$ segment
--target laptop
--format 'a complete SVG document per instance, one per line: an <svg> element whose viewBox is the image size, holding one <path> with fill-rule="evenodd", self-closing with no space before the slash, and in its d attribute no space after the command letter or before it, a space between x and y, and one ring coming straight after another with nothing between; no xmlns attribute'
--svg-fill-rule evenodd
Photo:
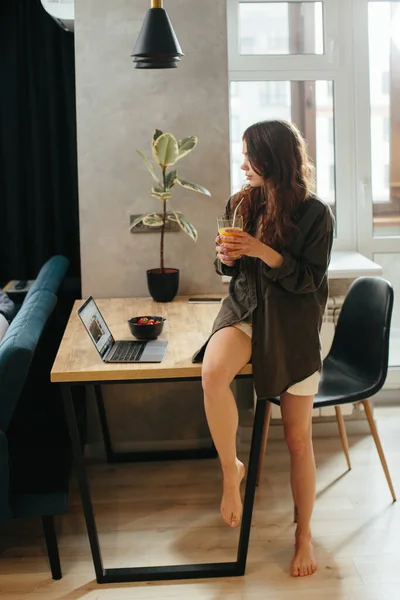
<svg viewBox="0 0 400 600"><path fill-rule="evenodd" d="M168 345L168 341L115 341L106 323L91 295L77 311L80 318L103 361L109 363L159 363L163 361L166 351Z"/></svg>

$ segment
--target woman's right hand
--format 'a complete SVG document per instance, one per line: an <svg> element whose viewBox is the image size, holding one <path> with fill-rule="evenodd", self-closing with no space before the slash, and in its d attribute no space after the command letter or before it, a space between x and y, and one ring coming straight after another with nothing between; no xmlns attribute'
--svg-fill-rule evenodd
<svg viewBox="0 0 400 600"><path fill-rule="evenodd" d="M225 265L229 267L233 267L234 266L236 261L231 259L228 255L227 249L222 245L222 240L220 236L218 235L215 241L216 241L216 248L217 258Z"/></svg>

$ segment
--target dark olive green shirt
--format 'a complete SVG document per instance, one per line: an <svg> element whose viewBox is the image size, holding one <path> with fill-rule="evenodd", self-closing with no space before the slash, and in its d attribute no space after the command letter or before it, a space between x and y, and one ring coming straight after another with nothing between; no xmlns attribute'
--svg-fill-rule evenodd
<svg viewBox="0 0 400 600"><path fill-rule="evenodd" d="M260 259L244 256L230 268L216 260L217 273L232 276L229 289L229 296L224 300L212 330L211 335L220 329L251 317L253 327L252 346L252 357L254 384L258 398L275 397L322 368L320 332L328 295L328 282L327 273L332 248L334 224L332 212L327 204L314 196L301 203L292 219L297 228L288 247L280 251L284 261L279 268L271 268ZM201 362L207 342L193 357L194 362ZM231 209L228 202L227 213Z"/></svg>

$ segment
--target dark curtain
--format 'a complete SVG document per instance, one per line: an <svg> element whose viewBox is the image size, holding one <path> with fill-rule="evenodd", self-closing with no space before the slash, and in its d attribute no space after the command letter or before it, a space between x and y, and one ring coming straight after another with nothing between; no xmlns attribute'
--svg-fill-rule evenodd
<svg viewBox="0 0 400 600"><path fill-rule="evenodd" d="M0 5L0 240L0 281L34 278L43 263L54 254L61 253L71 260L70 276L80 276L76 132L74 53L74 37L72 33L63 31L45 11L39 0L1 0Z"/></svg>

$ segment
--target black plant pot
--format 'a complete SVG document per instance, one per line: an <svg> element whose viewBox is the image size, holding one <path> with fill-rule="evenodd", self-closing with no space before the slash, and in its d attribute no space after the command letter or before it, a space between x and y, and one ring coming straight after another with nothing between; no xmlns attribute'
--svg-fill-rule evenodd
<svg viewBox="0 0 400 600"><path fill-rule="evenodd" d="M158 302L169 302L173 300L177 294L179 286L179 269L165 268L163 273L160 268L155 269L151 269L147 271L147 279L149 292L154 300Z"/></svg>

